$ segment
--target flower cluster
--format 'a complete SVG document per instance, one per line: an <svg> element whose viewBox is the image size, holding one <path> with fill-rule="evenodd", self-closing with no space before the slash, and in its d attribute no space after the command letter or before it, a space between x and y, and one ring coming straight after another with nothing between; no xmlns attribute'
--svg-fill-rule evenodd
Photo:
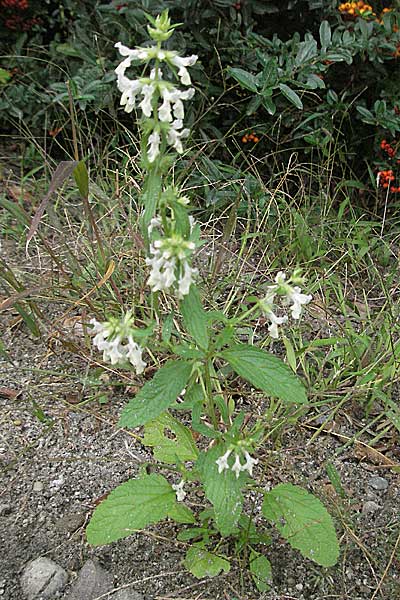
<svg viewBox="0 0 400 600"><path fill-rule="evenodd" d="M178 297L181 298L188 294L194 276L198 273L197 269L191 267L188 261L188 258L195 248L195 243L184 239L179 234L175 234L170 237L166 237L156 240L150 244L150 258L146 258L146 264L151 267L151 272L148 280L148 284L153 292L164 290L165 291L177 284ZM159 222L158 218L153 221Z"/></svg>
<svg viewBox="0 0 400 600"><path fill-rule="evenodd" d="M339 5L338 9L341 13L351 17L362 16L364 17L375 16L372 6L362 1L364 0L360 0L357 2L346 2Z"/></svg>
<svg viewBox="0 0 400 600"><path fill-rule="evenodd" d="M384 139L383 139L380 144L380 148L385 152L387 153L390 158L392 158L395 156L396 152L396 150L392 147L390 143L389 143Z"/></svg>
<svg viewBox="0 0 400 600"><path fill-rule="evenodd" d="M395 177L392 170L383 170L378 172L377 179L377 183L378 187L380 186L385 189L389 188L392 193L396 193L400 192L400 187L393 185L394 180L395 182Z"/></svg>
<svg viewBox="0 0 400 600"><path fill-rule="evenodd" d="M221 456L215 461L218 466L218 473L221 474L225 470L231 470L235 475L237 479L242 471L247 471L251 477L253 472L253 467L258 464L258 460L251 457L247 450L239 449L243 454L245 459L245 463L241 465L241 454L235 448L235 459L232 466L230 468L228 460L234 449L228 449L225 454Z"/></svg>
<svg viewBox="0 0 400 600"><path fill-rule="evenodd" d="M241 141L245 144L246 143L250 141L254 142L255 143L259 142L260 138L253 132L249 134L246 134L243 136Z"/></svg>
<svg viewBox="0 0 400 600"><path fill-rule="evenodd" d="M275 283L268 286L266 294L264 298L258 301L261 310L270 323L268 330L272 338L279 338L278 326L288 322L288 315L278 316L275 313L275 297L283 297L283 306L288 306L291 313L291 317L296 320L300 318L302 306L307 304L312 300L312 296L302 293L299 285L290 285L293 284L302 283L302 278L295 272L287 282L285 273L281 271L276 275Z"/></svg>
<svg viewBox="0 0 400 600"><path fill-rule="evenodd" d="M130 313L126 313L123 319L110 318L107 322L98 322L95 318L91 319L90 323L93 327L92 331L95 335L93 343L99 350L103 352L103 361L110 361L112 365L129 362L132 364L138 374L143 373L146 364L142 359L142 349L134 339L136 329L133 327L134 319Z"/></svg>
<svg viewBox="0 0 400 600"><path fill-rule="evenodd" d="M194 55L187 57L180 57L176 52L161 49L161 40L169 38L171 28L169 19L165 16L155 19L155 28L148 27L151 37L157 41L157 45L149 47L138 47L132 50L119 42L115 44L121 55L125 57L115 70L117 77L118 88L122 95L120 103L129 114L136 106L137 98L141 99L138 105L145 117L152 120L152 126L147 141L148 148L147 157L150 163L154 162L160 153L160 146L163 142L172 147L179 153L183 152L182 140L188 137L189 129L183 128L184 110L183 102L192 98L194 94L194 88L180 89L171 82L163 79L163 73L160 67L161 62L165 64L175 73L176 71L181 84L187 86L192 85L188 69L196 63L198 57ZM149 76L136 79L130 79L124 74L134 60L147 65L154 60L154 66L151 70Z"/></svg>

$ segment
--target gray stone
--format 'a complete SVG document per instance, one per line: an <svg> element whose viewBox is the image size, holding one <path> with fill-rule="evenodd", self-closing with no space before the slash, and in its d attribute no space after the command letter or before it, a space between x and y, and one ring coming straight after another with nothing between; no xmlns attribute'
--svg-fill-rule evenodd
<svg viewBox="0 0 400 600"><path fill-rule="evenodd" d="M110 596L109 600L144 600L143 596L140 594L127 588L118 591Z"/></svg>
<svg viewBox="0 0 400 600"><path fill-rule="evenodd" d="M381 505L380 507L376 502L372 501L366 501L363 505L362 509L362 513L364 514L368 514L373 513L381 509Z"/></svg>
<svg viewBox="0 0 400 600"><path fill-rule="evenodd" d="M35 481L33 484L33 491L35 492L39 492L43 490L44 486L44 484L40 481Z"/></svg>
<svg viewBox="0 0 400 600"><path fill-rule="evenodd" d="M45 557L40 557L28 563L24 569L21 578L21 587L24 594L29 600L41 599L53 599L56 593L62 590L66 585L68 578L67 572L53 561Z"/></svg>
<svg viewBox="0 0 400 600"><path fill-rule="evenodd" d="M85 513L68 513L62 517L57 520L55 524L56 529L62 533L73 533L83 525L85 521Z"/></svg>
<svg viewBox="0 0 400 600"><path fill-rule="evenodd" d="M383 491L387 489L389 485L389 484L388 480L382 477L378 476L374 476L370 478L368 482L369 486L378 491Z"/></svg>
<svg viewBox="0 0 400 600"><path fill-rule="evenodd" d="M88 560L83 566L78 576L65 600L93 600L98 597L109 592L113 589L113 576L99 565L96 561Z"/></svg>
<svg viewBox="0 0 400 600"><path fill-rule="evenodd" d="M9 504L5 503L0 503L0 517L3 516L5 516L11 513L11 507Z"/></svg>

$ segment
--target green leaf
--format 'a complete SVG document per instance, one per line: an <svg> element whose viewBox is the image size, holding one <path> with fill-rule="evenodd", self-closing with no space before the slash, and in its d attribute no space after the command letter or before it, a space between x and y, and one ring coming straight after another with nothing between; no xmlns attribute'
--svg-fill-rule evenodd
<svg viewBox="0 0 400 600"><path fill-rule="evenodd" d="M207 349L209 341L207 326L207 315L203 308L198 290L196 286L192 284L190 287L189 293L185 295L180 304L181 311L186 329L188 332L194 339L200 348Z"/></svg>
<svg viewBox="0 0 400 600"><path fill-rule="evenodd" d="M186 505L181 502L176 502L172 508L168 512L168 517L178 523L187 523L191 524L197 522L192 512Z"/></svg>
<svg viewBox="0 0 400 600"><path fill-rule="evenodd" d="M272 99L273 98L269 95L263 95L263 100L262 102L264 107L271 116L275 115L276 110L276 106Z"/></svg>
<svg viewBox="0 0 400 600"><path fill-rule="evenodd" d="M291 546L300 550L302 555L325 567L333 566L337 561L339 553L339 547L332 519L320 500L302 488L289 484L281 484L265 494L262 509L263 515L269 520L273 522L283 537L288 540Z"/></svg>
<svg viewBox="0 0 400 600"><path fill-rule="evenodd" d="M170 312L164 321L162 328L162 340L167 343L170 341L173 328L174 328L174 312Z"/></svg>
<svg viewBox="0 0 400 600"><path fill-rule="evenodd" d="M74 178L79 190L79 192L82 198L88 198L89 192L89 178L87 169L84 161L80 161L74 169L73 174Z"/></svg>
<svg viewBox="0 0 400 600"><path fill-rule="evenodd" d="M227 448L220 444L218 444L205 452L201 453L196 465L200 472L205 491L207 497L213 505L214 511L215 524L222 536L228 536L236 530L237 524L242 511L242 504L243 500L241 492L247 478L243 471L237 479L231 469L225 469L222 473L218 473L218 466L215 461L226 452Z"/></svg>
<svg viewBox="0 0 400 600"><path fill-rule="evenodd" d="M262 96L258 94L252 98L247 106L246 111L246 115L250 116L251 115L255 113L260 106L262 102Z"/></svg>
<svg viewBox="0 0 400 600"><path fill-rule="evenodd" d="M319 32L321 44L322 49L325 50L330 46L331 42L331 29L328 21L324 20L321 24L319 30Z"/></svg>
<svg viewBox="0 0 400 600"><path fill-rule="evenodd" d="M87 541L93 545L107 544L128 536L152 523L156 523L167 517L168 513L173 511L176 501L176 495L171 485L161 475L151 474L127 481L111 492L106 499L95 510L86 530Z"/></svg>
<svg viewBox="0 0 400 600"><path fill-rule="evenodd" d="M198 546L192 546L187 552L184 562L185 567L197 578L200 579L206 577L214 577L220 574L221 571L227 573L230 569L230 565L229 561Z"/></svg>
<svg viewBox="0 0 400 600"><path fill-rule="evenodd" d="M3 68L0 68L0 85L4 85L8 82L9 82L12 77L12 73Z"/></svg>
<svg viewBox="0 0 400 600"><path fill-rule="evenodd" d="M190 528L182 530L177 534L177 540L180 541L187 541L196 538L203 537L204 534L208 535L208 528L204 527L192 527L194 528Z"/></svg>
<svg viewBox="0 0 400 600"><path fill-rule="evenodd" d="M147 238L147 228L157 209L158 202L162 188L162 179L157 171L150 171L146 178L141 199L141 203L144 207L143 222L145 229L143 233Z"/></svg>
<svg viewBox="0 0 400 600"><path fill-rule="evenodd" d="M273 583L272 578L272 569L270 561L263 555L251 550L249 559L250 563L250 572L252 576L254 582L259 592L265 592L269 590Z"/></svg>
<svg viewBox="0 0 400 600"><path fill-rule="evenodd" d="M366 123L371 124L375 123L375 118L374 116L369 110L362 106L356 106L356 108L359 113L363 119Z"/></svg>
<svg viewBox="0 0 400 600"><path fill-rule="evenodd" d="M266 392L270 395L279 398L284 401L290 403L302 404L307 403L307 398L305 389L301 382L293 373L289 367L282 362L279 358L256 347L243 344L239 344L219 353L220 356L226 360L235 371L238 374L249 382L254 386Z"/></svg>
<svg viewBox="0 0 400 600"><path fill-rule="evenodd" d="M253 92L257 92L257 78L251 73L244 70L240 68L234 68L228 67L227 71L229 75L233 77L241 86Z"/></svg>
<svg viewBox="0 0 400 600"><path fill-rule="evenodd" d="M169 204L172 209L173 209L176 232L185 238L189 237L190 233L190 223L187 210L183 205L178 202L171 201Z"/></svg>
<svg viewBox="0 0 400 600"><path fill-rule="evenodd" d="M303 108L303 105L301 100L297 93L288 86L286 84L280 83L279 88L282 93L294 106L300 110L304 109Z"/></svg>
<svg viewBox="0 0 400 600"><path fill-rule="evenodd" d="M153 453L155 459L168 464L175 464L179 460L184 462L189 461L196 460L198 456L197 448L190 430L174 418L168 413L164 413L157 418L146 425L143 440L143 444L154 448ZM173 437L167 437L172 434Z"/></svg>
<svg viewBox="0 0 400 600"><path fill-rule="evenodd" d="M186 386L193 366L189 363L181 361L170 361L159 369L152 380L148 381L139 392L128 404L122 412L118 425L121 427L136 427L147 423L158 416L174 403L178 396Z"/></svg>

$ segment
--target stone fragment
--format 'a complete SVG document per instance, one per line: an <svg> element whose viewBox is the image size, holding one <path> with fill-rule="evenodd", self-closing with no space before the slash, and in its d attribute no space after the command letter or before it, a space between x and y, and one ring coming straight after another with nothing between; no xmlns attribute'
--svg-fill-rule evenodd
<svg viewBox="0 0 400 600"><path fill-rule="evenodd" d="M0 503L0 517L3 516L5 516L11 513L11 507L9 504L5 503Z"/></svg>
<svg viewBox="0 0 400 600"><path fill-rule="evenodd" d="M56 529L62 533L73 533L83 525L85 521L85 513L68 513L56 521L55 524Z"/></svg>
<svg viewBox="0 0 400 600"><path fill-rule="evenodd" d="M20 582L23 593L28 600L39 600L49 599L53 600L57 592L60 592L66 585L68 578L67 572L53 561L45 557L39 557L26 565L23 571Z"/></svg>
<svg viewBox="0 0 400 600"><path fill-rule="evenodd" d="M40 481L35 481L33 485L33 491L35 492L39 492L43 490L44 486L44 484Z"/></svg>
<svg viewBox="0 0 400 600"><path fill-rule="evenodd" d="M98 562L89 559L83 566L79 574L65 600L93 600L98 597L109 592L113 589L113 576L99 565Z"/></svg>
<svg viewBox="0 0 400 600"><path fill-rule="evenodd" d="M364 514L368 514L376 512L381 509L381 505L380 507L376 502L372 501L366 501L363 505L362 509L362 513Z"/></svg>
<svg viewBox="0 0 400 600"><path fill-rule="evenodd" d="M388 480L382 477L378 476L374 476L370 478L368 482L369 486L378 491L383 491L387 489L389 485L389 484Z"/></svg>

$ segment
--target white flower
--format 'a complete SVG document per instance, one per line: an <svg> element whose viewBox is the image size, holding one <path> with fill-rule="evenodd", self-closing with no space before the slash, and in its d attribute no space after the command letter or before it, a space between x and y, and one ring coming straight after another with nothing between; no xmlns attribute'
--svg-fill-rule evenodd
<svg viewBox="0 0 400 600"><path fill-rule="evenodd" d="M150 147L147 153L148 159L150 163L154 162L154 161L159 154L160 136L158 132L157 131L153 131L151 135L149 136L148 141L148 146L151 146Z"/></svg>
<svg viewBox="0 0 400 600"><path fill-rule="evenodd" d="M122 320L112 319L108 321L101 323L95 319L91 319L90 323L93 327L92 332L96 334L93 340L93 345L103 352L103 359L105 362L109 361L113 365L128 361L134 366L137 374L142 373L146 365L142 358L142 348L134 341L132 333L133 333L132 327L133 319L130 313L127 313ZM126 337L128 342L125 346L122 342Z"/></svg>
<svg viewBox="0 0 400 600"><path fill-rule="evenodd" d="M235 473L236 477L237 478L238 478L242 469L241 463L240 462L240 458L238 454L234 455L236 456L234 464L231 470Z"/></svg>
<svg viewBox="0 0 400 600"><path fill-rule="evenodd" d="M286 275L283 271L279 271L276 276L275 278L275 282L279 285L284 284L286 279Z"/></svg>
<svg viewBox="0 0 400 600"><path fill-rule="evenodd" d="M163 103L158 109L158 113L159 119L163 122L171 122L173 119L171 109L171 95L168 89L162 87L161 91L161 95L163 99Z"/></svg>
<svg viewBox="0 0 400 600"><path fill-rule="evenodd" d="M119 51L122 56L126 56L131 60L129 61L136 60L147 60L152 52L152 48L139 48L131 49L125 46L120 42L116 42L115 46ZM129 64L130 66L130 61Z"/></svg>
<svg viewBox="0 0 400 600"><path fill-rule="evenodd" d="M187 261L183 261L183 274L178 280L178 298L182 298L189 293L190 287L193 281L193 276L198 275L198 270L194 268L190 267Z"/></svg>
<svg viewBox="0 0 400 600"><path fill-rule="evenodd" d="M126 353L126 357L129 361L135 368L137 374L141 374L146 366L146 363L142 359L142 348L133 340L132 336L129 336L128 339L127 349Z"/></svg>
<svg viewBox="0 0 400 600"><path fill-rule="evenodd" d="M271 321L271 323L268 328L268 330L272 338L277 339L278 339L279 335L278 330L278 325L284 324L288 321L288 317L289 316L285 315L281 317L276 316L272 311L268 313L266 313L266 317Z"/></svg>
<svg viewBox="0 0 400 600"><path fill-rule="evenodd" d="M176 497L178 501L183 501L186 496L186 492L183 489L185 481L182 479L179 484L172 484L172 488L174 489L176 493Z"/></svg>
<svg viewBox="0 0 400 600"><path fill-rule="evenodd" d="M312 299L312 295L301 294L301 287L295 286L288 294L288 300L294 303L290 307L291 312L294 319L299 319L301 314L302 306L309 303Z"/></svg>
<svg viewBox="0 0 400 600"><path fill-rule="evenodd" d="M150 275L147 283L151 288L153 292L170 289L177 281L178 291L178 298L181 298L189 293L189 289L194 276L198 271L190 266L186 255L188 251L192 251L196 248L194 242L184 240L179 236L173 236L170 238L165 238L156 240L151 244L149 249L150 257L146 258L146 264L151 267Z"/></svg>
<svg viewBox="0 0 400 600"><path fill-rule="evenodd" d="M250 476L252 476L252 473L254 465L258 464L258 459L253 459L247 451L243 451L246 459L246 463L241 467L242 472L243 471L247 470Z"/></svg>
<svg viewBox="0 0 400 600"><path fill-rule="evenodd" d="M218 472L219 474L223 472L224 470L229 469L228 459L232 451L233 450L228 450L225 454L221 456L215 461L218 466Z"/></svg>
<svg viewBox="0 0 400 600"><path fill-rule="evenodd" d="M196 62L199 56L193 55L189 57L183 57L175 56L170 58L169 61L170 63L179 68L178 74L180 78L182 84L187 85L191 84L189 73L187 69L188 66L193 66Z"/></svg>
<svg viewBox="0 0 400 600"><path fill-rule="evenodd" d="M142 110L143 114L147 117L151 117L152 113L152 100L155 89L155 85L153 83L149 84L144 84L141 91L143 95L143 99L139 105Z"/></svg>
<svg viewBox="0 0 400 600"><path fill-rule="evenodd" d="M180 155L183 151L182 139L189 137L190 130L186 128L181 131L178 131L182 125L182 119L176 119L172 124L168 132L167 137L167 143L175 148Z"/></svg>

